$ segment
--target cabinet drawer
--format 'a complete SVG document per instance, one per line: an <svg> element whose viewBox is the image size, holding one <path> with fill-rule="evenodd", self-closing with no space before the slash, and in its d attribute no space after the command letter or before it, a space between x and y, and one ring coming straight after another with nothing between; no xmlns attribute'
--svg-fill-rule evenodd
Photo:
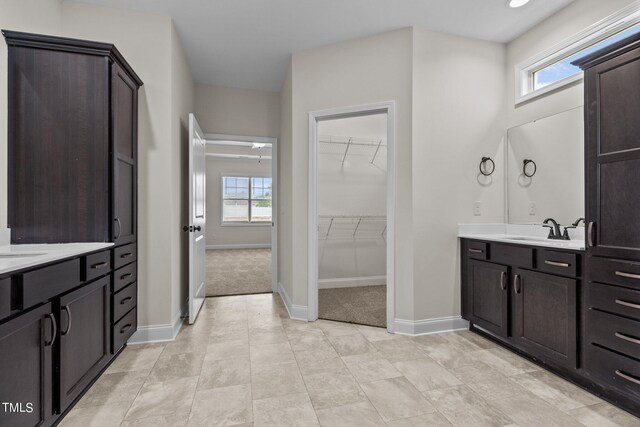
<svg viewBox="0 0 640 427"><path fill-rule="evenodd" d="M640 263L636 262L597 257L591 257L588 261L587 266L589 273L589 280L600 282L607 284L615 284L635 288L640 290Z"/></svg>
<svg viewBox="0 0 640 427"><path fill-rule="evenodd" d="M117 269L130 263L136 261L137 257L136 244L130 244L124 246L118 247L114 249L114 268Z"/></svg>
<svg viewBox="0 0 640 427"><path fill-rule="evenodd" d="M515 246L492 243L490 247L490 257L491 261L516 267L533 268L533 249L529 247Z"/></svg>
<svg viewBox="0 0 640 427"><path fill-rule="evenodd" d="M108 274L111 268L111 251L108 250L86 256L84 260L83 275L83 281L89 281L102 276Z"/></svg>
<svg viewBox="0 0 640 427"><path fill-rule="evenodd" d="M609 314L592 309L587 312L588 317L586 326L588 342L595 343L629 356L640 359L640 322Z"/></svg>
<svg viewBox="0 0 640 427"><path fill-rule="evenodd" d="M121 348L137 329L137 311L135 307L112 327L112 353L114 354Z"/></svg>
<svg viewBox="0 0 640 427"><path fill-rule="evenodd" d="M576 254L540 249L537 252L537 269L543 271L560 275L575 277L579 274L577 263L578 258Z"/></svg>
<svg viewBox="0 0 640 427"><path fill-rule="evenodd" d="M117 292L122 289L126 286L136 281L137 277L137 263L133 263L119 269L114 272L113 285L113 292Z"/></svg>
<svg viewBox="0 0 640 427"><path fill-rule="evenodd" d="M591 377L628 395L633 399L640 399L640 363L635 360L604 349L594 345L590 344L586 351L586 363L585 368Z"/></svg>
<svg viewBox="0 0 640 427"><path fill-rule="evenodd" d="M485 260L487 259L488 244L485 242L469 241L467 244L467 253L470 258Z"/></svg>
<svg viewBox="0 0 640 427"><path fill-rule="evenodd" d="M112 295L112 304L113 314L112 318L113 322L117 322L128 312L137 305L137 283L133 283L116 293Z"/></svg>
<svg viewBox="0 0 640 427"><path fill-rule="evenodd" d="M10 316L14 307L12 299L13 298L12 283L11 278L7 278L0 280L0 319Z"/></svg>
<svg viewBox="0 0 640 427"><path fill-rule="evenodd" d="M21 298L22 296L22 309L27 308L73 289L81 283L80 274L80 259L78 258L22 274Z"/></svg>
<svg viewBox="0 0 640 427"><path fill-rule="evenodd" d="M588 306L610 312L616 314L626 316L640 321L640 291L637 291L620 287L595 283L588 283L587 302Z"/></svg>

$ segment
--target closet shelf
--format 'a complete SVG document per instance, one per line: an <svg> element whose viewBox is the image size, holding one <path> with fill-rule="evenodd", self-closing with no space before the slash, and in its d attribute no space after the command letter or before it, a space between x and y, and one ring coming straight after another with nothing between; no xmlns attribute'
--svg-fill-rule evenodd
<svg viewBox="0 0 640 427"><path fill-rule="evenodd" d="M387 146L383 139L377 140L345 136L325 135L320 135L318 139L319 143L328 144L344 145L345 149L342 160L343 165L349 152L349 148L353 146L359 146L375 148L371 162L373 164L381 147L387 148Z"/></svg>
<svg viewBox="0 0 640 427"><path fill-rule="evenodd" d="M364 215L319 215L319 224L318 228L319 238L325 240L331 237L336 238L384 238L387 230L386 220L386 216Z"/></svg>

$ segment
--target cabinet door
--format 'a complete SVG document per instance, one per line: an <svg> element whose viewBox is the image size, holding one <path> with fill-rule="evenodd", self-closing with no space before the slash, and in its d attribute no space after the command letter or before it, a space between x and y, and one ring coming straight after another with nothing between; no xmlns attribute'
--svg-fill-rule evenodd
<svg viewBox="0 0 640 427"><path fill-rule="evenodd" d="M131 243L136 240L137 226L137 89L135 82L116 64L112 65L112 148L113 162L112 189L113 218L112 227L112 240L117 244Z"/></svg>
<svg viewBox="0 0 640 427"><path fill-rule="evenodd" d="M110 335L109 321L110 313L110 295L109 291L110 275L81 288L60 298L60 377L60 407L61 413L88 386L108 362L110 355L109 349Z"/></svg>
<svg viewBox="0 0 640 427"><path fill-rule="evenodd" d="M56 325L51 304L47 304L22 315L0 326L0 406L0 426L22 427L45 426L51 424L53 412L52 401L52 348L56 335Z"/></svg>
<svg viewBox="0 0 640 427"><path fill-rule="evenodd" d="M597 65L587 70L585 76L587 134L586 139L586 209L588 232L589 255L608 256L629 259L640 259L640 194L637 189L640 184L640 92L640 50L636 49Z"/></svg>
<svg viewBox="0 0 640 427"><path fill-rule="evenodd" d="M514 309L514 333L516 342L533 356L568 367L576 367L576 357L577 339L576 335L577 281L552 275L518 269L514 269L513 277Z"/></svg>
<svg viewBox="0 0 640 427"><path fill-rule="evenodd" d="M508 316L508 267L469 259L468 272L468 295L470 318L471 322L491 332L504 337L508 336L509 321Z"/></svg>

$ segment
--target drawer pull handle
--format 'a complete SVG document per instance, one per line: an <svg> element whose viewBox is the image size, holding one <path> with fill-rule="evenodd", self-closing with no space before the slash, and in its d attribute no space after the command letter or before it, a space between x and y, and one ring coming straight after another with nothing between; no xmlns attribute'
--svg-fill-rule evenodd
<svg viewBox="0 0 640 427"><path fill-rule="evenodd" d="M121 334L127 332L132 326L132 324L128 324L124 326L120 329L120 332Z"/></svg>
<svg viewBox="0 0 640 427"><path fill-rule="evenodd" d="M127 258L131 257L134 254L130 253L125 253L121 255L120 258L124 259Z"/></svg>
<svg viewBox="0 0 640 427"><path fill-rule="evenodd" d="M125 297L127 298L123 298L120 302L121 305L123 305L127 303L128 301L132 300L132 297Z"/></svg>
<svg viewBox="0 0 640 427"><path fill-rule="evenodd" d="M469 252L474 253L484 253L484 251L480 249L477 249L472 248L468 249Z"/></svg>
<svg viewBox="0 0 640 427"><path fill-rule="evenodd" d="M67 326L66 330L62 331L61 332L61 336L64 336L68 334L70 330L71 326L71 312L68 306L64 306L60 309L66 312L67 318Z"/></svg>
<svg viewBox="0 0 640 427"><path fill-rule="evenodd" d="M636 279L640 279L640 274L635 274L618 271L615 271L615 275L618 276L628 278Z"/></svg>
<svg viewBox="0 0 640 427"><path fill-rule="evenodd" d="M615 373L617 375L628 381L629 381L638 385L640 385L640 379L636 378L633 376L625 373L619 370L616 370Z"/></svg>
<svg viewBox="0 0 640 427"><path fill-rule="evenodd" d="M93 269L100 269L108 266L110 264L107 262L103 262L95 264L94 264L90 267Z"/></svg>
<svg viewBox="0 0 640 427"><path fill-rule="evenodd" d="M504 271L502 272L501 273L501 288L504 292L507 288L506 277L506 272Z"/></svg>
<svg viewBox="0 0 640 427"><path fill-rule="evenodd" d="M131 273L127 273L120 276L120 280L124 280L134 275Z"/></svg>
<svg viewBox="0 0 640 427"><path fill-rule="evenodd" d="M616 299L615 302L617 304L632 308L639 309L640 309L640 304L637 304L622 300L618 299Z"/></svg>
<svg viewBox="0 0 640 427"><path fill-rule="evenodd" d="M571 266L571 264L562 262L558 262L549 260L545 260L544 263L548 265L567 268Z"/></svg>
<svg viewBox="0 0 640 427"><path fill-rule="evenodd" d="M640 346L640 340L618 332L617 331L614 335L618 338L631 342L635 344L639 344Z"/></svg>
<svg viewBox="0 0 640 427"><path fill-rule="evenodd" d="M52 337L50 341L48 342L45 341L44 345L47 346L52 346L54 343L56 339L57 333L57 325L55 317L52 313L48 313L47 316L50 319L52 323Z"/></svg>

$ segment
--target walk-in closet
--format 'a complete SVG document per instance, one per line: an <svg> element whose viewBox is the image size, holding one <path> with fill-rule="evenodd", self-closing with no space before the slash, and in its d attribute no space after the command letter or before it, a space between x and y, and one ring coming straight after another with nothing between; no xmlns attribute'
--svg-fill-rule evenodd
<svg viewBox="0 0 640 427"><path fill-rule="evenodd" d="M318 318L382 327L386 327L386 296L387 172L387 114L378 114L323 121L318 123L318 191L317 195L318 231Z"/></svg>

